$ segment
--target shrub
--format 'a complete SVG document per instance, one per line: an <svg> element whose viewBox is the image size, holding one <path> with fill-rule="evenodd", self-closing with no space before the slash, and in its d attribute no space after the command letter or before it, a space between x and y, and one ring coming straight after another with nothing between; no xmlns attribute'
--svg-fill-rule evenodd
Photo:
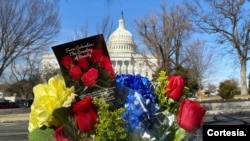
<svg viewBox="0 0 250 141"><path fill-rule="evenodd" d="M225 81L220 83L219 88L219 96L220 96L224 99L230 99L234 97L237 93L238 89L238 83L234 80L225 80Z"/></svg>

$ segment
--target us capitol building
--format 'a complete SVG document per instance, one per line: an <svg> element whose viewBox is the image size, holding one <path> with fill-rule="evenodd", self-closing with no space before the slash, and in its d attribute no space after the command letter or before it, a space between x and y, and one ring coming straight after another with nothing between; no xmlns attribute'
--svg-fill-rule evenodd
<svg viewBox="0 0 250 141"><path fill-rule="evenodd" d="M116 74L140 74L147 77L151 80L154 73L157 67L157 61L156 59L149 55L146 56L136 52L136 47L137 47L133 39L133 37L131 33L125 28L125 24L123 16L120 17L118 27L110 36L107 42L107 48ZM60 68L54 54L53 55L47 54L48 55L43 55L41 63L41 68L42 74L52 69L56 69Z"/></svg>

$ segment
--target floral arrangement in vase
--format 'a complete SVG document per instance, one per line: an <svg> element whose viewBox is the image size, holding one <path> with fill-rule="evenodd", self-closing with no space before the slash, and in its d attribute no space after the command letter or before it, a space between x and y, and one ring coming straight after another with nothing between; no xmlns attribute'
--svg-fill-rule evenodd
<svg viewBox="0 0 250 141"><path fill-rule="evenodd" d="M117 95L122 97L123 101L117 106L105 100L106 93L101 97L94 97L86 96L80 99L73 86L67 87L64 79L61 75L57 75L51 78L47 83L38 85L34 87L34 101L31 107L29 126L29 134L28 136L30 141L42 141L46 140L53 141L126 141L163 141L167 140L176 141L181 141L190 133L194 132L201 127L206 110L200 103L185 98L184 94L186 90L185 85L185 79L177 75L171 75L167 76L166 72L161 71L155 85L145 77L139 75L123 74L115 75L115 81L118 92Z"/></svg>
<svg viewBox="0 0 250 141"><path fill-rule="evenodd" d="M156 82L152 82L146 77L140 75L124 74L115 74L108 53L102 34L90 37L52 47L61 68L62 73L50 78L47 83L42 83L37 85L33 88L34 100L31 106L31 110L28 129L29 132L28 137L30 141L163 141L167 140L176 141L181 141L190 133L195 132L201 126L206 110L200 103L185 98L185 93L187 89L185 86L186 81L183 77L176 75L167 75L165 71L161 71Z"/></svg>

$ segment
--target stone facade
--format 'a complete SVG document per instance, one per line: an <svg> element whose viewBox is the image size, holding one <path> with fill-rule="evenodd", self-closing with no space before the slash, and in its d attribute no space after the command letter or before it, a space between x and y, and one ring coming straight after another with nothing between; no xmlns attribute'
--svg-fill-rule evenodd
<svg viewBox="0 0 250 141"><path fill-rule="evenodd" d="M140 74L147 77L151 80L153 74L156 69L157 60L151 56L147 55L147 56L140 54L136 52L136 47L137 47L134 41L132 34L125 28L125 23L123 17L123 16L119 19L119 24L117 29L111 34L107 43L107 47L114 67L115 72L119 74L123 73L124 74Z"/></svg>

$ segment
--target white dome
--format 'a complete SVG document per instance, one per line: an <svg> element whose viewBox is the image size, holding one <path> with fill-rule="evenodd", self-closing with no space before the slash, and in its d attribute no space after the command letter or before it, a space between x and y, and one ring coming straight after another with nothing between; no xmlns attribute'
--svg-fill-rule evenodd
<svg viewBox="0 0 250 141"><path fill-rule="evenodd" d="M117 29L111 34L107 43L107 47L110 53L114 52L118 53L124 52L122 53L129 52L135 52L135 48L136 46L133 40L133 36L132 35L129 31L125 29L125 26L123 16L120 20L119 18L119 25Z"/></svg>

